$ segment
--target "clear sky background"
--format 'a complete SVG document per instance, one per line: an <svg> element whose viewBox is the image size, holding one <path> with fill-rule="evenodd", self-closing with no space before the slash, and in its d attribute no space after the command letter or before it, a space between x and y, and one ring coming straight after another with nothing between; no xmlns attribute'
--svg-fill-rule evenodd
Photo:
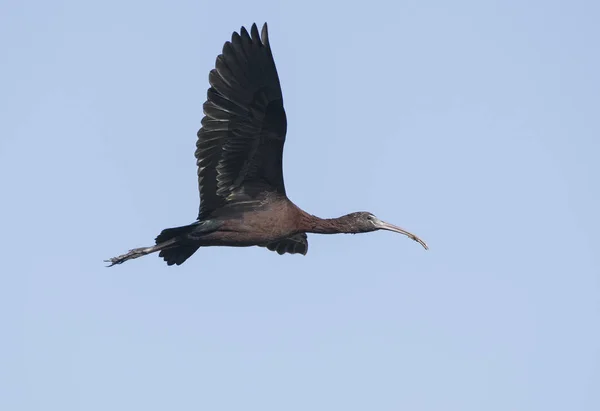
<svg viewBox="0 0 600 411"><path fill-rule="evenodd" d="M593 1L369 1L360 3L315 1L2 1L0 8L0 112L1 262L0 313L0 410L224 410L531 411L600 410L600 77L600 3ZM191 223L197 215L198 199L194 150L211 67L233 30L267 20L289 121L283 170L290 199L309 212L326 218L364 209L417 233L430 244L430 252L400 235L384 232L361 235L310 236L308 256L281 256L262 248L205 248L180 267L169 267L154 254L107 270L102 260L150 243L163 228Z"/></svg>

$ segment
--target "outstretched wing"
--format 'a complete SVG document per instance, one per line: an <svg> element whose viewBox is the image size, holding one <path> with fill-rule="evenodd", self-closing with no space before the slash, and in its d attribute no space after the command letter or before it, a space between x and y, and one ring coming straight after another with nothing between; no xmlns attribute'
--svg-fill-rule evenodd
<svg viewBox="0 0 600 411"><path fill-rule="evenodd" d="M234 32L231 40L225 43L221 54L217 57L215 69L211 70L209 77L210 87L203 107L205 116L198 134L196 156L197 160L201 203L199 215L200 219L226 203L230 195L245 184L257 182L271 186L275 191L285 194L282 167L282 156L287 124L280 85L268 38L267 23L262 27L262 40L254 23L251 28L251 36L243 26L239 34Z"/></svg>
<svg viewBox="0 0 600 411"><path fill-rule="evenodd" d="M269 250L274 251L281 255L285 253L295 254L299 253L300 254L306 255L308 248L308 244L307 237L306 233L300 233L286 239L271 243L267 244L266 246Z"/></svg>

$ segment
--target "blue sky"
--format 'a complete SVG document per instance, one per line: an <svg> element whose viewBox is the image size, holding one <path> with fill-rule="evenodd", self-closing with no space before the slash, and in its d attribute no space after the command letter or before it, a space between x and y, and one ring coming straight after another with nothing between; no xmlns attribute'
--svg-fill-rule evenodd
<svg viewBox="0 0 600 411"><path fill-rule="evenodd" d="M3 260L0 293L0 409L13 410L367 410L600 410L600 266L599 241L600 111L599 4L591 1L418 1L320 2L90 1L20 2L9 0L0 5L1 74L0 79L0 169ZM210 69L231 31L267 20L289 121L283 171L289 197L306 211L326 218L364 209L417 233L431 245L428 252L404 237L385 232L361 235L309 236L308 256L280 256L261 248L205 248L180 267L169 267L154 255L107 270L102 260L134 247L148 245L163 228L189 223L197 215L198 199L194 151Z"/></svg>

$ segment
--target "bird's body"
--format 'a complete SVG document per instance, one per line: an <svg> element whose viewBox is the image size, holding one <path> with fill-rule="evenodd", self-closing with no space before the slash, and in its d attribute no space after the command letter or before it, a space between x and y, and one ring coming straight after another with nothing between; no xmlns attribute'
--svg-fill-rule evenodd
<svg viewBox="0 0 600 411"><path fill-rule="evenodd" d="M287 125L281 89L268 38L267 25L263 26L261 37L254 23L249 34L243 26L239 34L234 32L231 41L225 43L222 54L217 57L215 69L211 70L209 77L210 87L203 107L205 115L198 136L196 154L201 202L197 221L189 225L166 229L157 236L155 246L134 249L125 254L108 260L113 265L157 251L169 265L180 265L200 247L211 246L262 246L279 253L306 254L308 247L306 232L323 234L368 232L383 229L399 232L426 246L419 238L400 228L384 222L367 212L354 213L334 219L322 219L307 213L290 201L286 194L282 169L282 157Z"/></svg>
<svg viewBox="0 0 600 411"><path fill-rule="evenodd" d="M199 243L204 246L256 246L266 246L270 243L281 240L302 232L306 214L285 197L270 193L265 193L264 197L254 204L243 207L235 206L226 206L211 218L204 221L209 221L220 228L211 233L206 233L198 237Z"/></svg>

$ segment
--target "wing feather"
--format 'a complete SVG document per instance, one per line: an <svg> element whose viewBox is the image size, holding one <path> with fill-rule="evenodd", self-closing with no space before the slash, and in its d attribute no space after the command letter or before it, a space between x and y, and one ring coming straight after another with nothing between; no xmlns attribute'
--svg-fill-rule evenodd
<svg viewBox="0 0 600 411"><path fill-rule="evenodd" d="M200 219L226 204L232 193L246 184L257 182L271 187L273 191L285 194L282 171L282 156L287 124L280 84L268 38L268 30L265 22L260 35L255 23L249 31L243 26L239 33L233 32L231 40L225 43L221 54L216 58L215 67L209 74L210 87L207 92L207 99L203 106L204 114L198 136L196 153L201 201L199 215Z"/></svg>
<svg viewBox="0 0 600 411"><path fill-rule="evenodd" d="M285 253L294 254L299 254L306 255L308 248L308 244L307 237L306 233L300 233L285 239L271 243L267 244L266 248L272 251L274 251L281 255Z"/></svg>

